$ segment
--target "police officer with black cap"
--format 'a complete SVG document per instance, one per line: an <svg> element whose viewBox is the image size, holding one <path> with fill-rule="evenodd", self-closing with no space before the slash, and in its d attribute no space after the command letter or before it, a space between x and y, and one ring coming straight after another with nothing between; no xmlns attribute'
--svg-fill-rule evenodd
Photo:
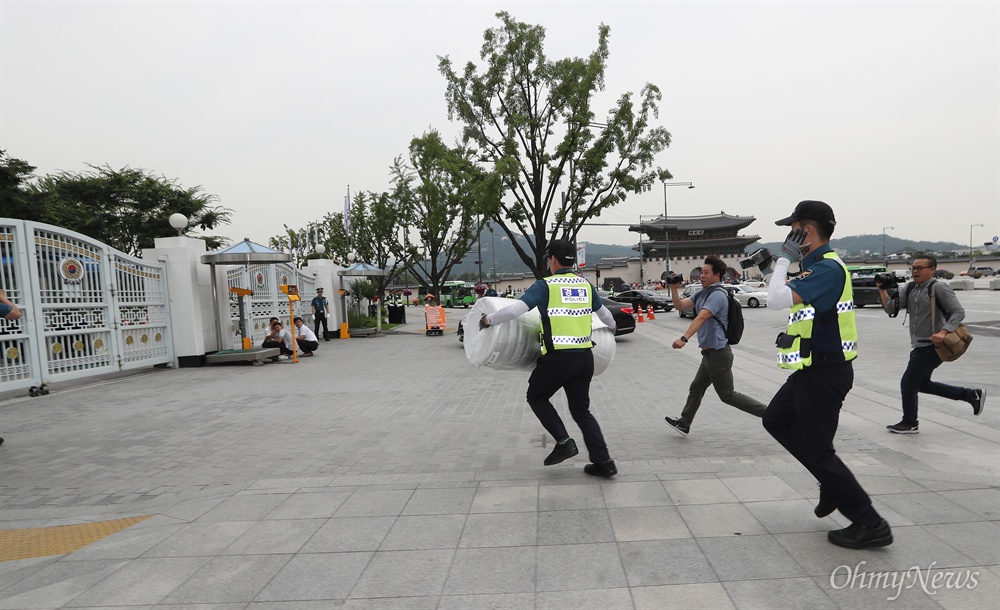
<svg viewBox="0 0 1000 610"><path fill-rule="evenodd" d="M612 314L603 304L590 282L571 271L577 255L575 245L566 240L554 240L548 247L548 268L551 275L537 281L514 303L482 318L479 326L483 329L512 320L537 307L540 313L542 325L542 353L529 379L527 401L542 425L558 443L544 462L545 466L557 464L578 454L578 448L549 399L560 389L564 389L571 416L581 429L591 462L583 468L587 474L610 478L617 474L616 464L610 456L599 423L590 411L589 387L594 373L591 311L614 332L616 327Z"/></svg>
<svg viewBox="0 0 1000 610"><path fill-rule="evenodd" d="M890 527L874 508L870 498L847 467L836 454L833 443L844 399L853 386L853 361L857 356L857 336L851 278L844 263L828 245L836 224L832 208L822 201L801 201L791 216L775 222L780 226L790 226L791 230L782 247L769 282L768 308L790 308L787 331L778 338L778 366L793 371L769 403L762 420L765 429L817 478L820 486L820 499L813 513L823 518L837 509L852 522L849 527L828 532L828 540L835 545L856 549L889 545L894 541ZM798 262L802 273L786 283L788 269L791 262ZM771 272L768 260L760 267L765 276Z"/></svg>

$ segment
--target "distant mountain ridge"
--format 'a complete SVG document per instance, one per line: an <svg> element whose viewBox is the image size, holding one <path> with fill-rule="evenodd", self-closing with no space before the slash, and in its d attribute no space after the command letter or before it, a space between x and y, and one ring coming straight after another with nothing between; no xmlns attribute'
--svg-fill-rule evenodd
<svg viewBox="0 0 1000 610"><path fill-rule="evenodd" d="M483 278L487 278L495 257L497 273L521 273L526 271L525 266L508 240L495 239L496 253L490 251L490 241L487 236L482 242ZM889 254L896 253L934 252L945 253L958 250L968 251L968 244L963 245L952 242L935 242L911 240L885 235L885 248ZM882 256L882 234L849 236L832 239L831 246L837 250L846 251L847 256ZM632 257L638 256L638 251L632 246L588 242L586 249L587 266L593 266L603 258ZM479 267L475 262L477 253L473 250L453 269L452 277L457 277L464 273L478 274ZM783 242L756 242L748 247L747 251L753 251L760 247L767 247L773 252L778 252Z"/></svg>

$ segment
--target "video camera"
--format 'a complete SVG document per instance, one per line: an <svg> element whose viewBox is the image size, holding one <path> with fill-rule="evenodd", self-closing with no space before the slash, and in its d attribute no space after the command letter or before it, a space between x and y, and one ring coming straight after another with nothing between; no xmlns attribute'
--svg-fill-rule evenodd
<svg viewBox="0 0 1000 610"><path fill-rule="evenodd" d="M773 260L773 257L768 248L760 248L749 255L749 257L739 261L741 268L746 269L753 267L758 267L762 264Z"/></svg>
<svg viewBox="0 0 1000 610"><path fill-rule="evenodd" d="M681 285L684 281L684 275L672 273L666 277L666 283L669 285Z"/></svg>
<svg viewBox="0 0 1000 610"><path fill-rule="evenodd" d="M874 276L874 281L877 286L886 290L888 290L896 288L900 282L900 278L894 273L881 273Z"/></svg>

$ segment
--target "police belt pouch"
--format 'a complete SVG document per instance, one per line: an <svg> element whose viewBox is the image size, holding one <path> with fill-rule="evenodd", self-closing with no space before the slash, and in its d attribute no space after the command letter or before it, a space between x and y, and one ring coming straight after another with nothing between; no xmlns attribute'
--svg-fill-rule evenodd
<svg viewBox="0 0 1000 610"><path fill-rule="evenodd" d="M963 324L959 324L955 331L948 332L940 344L935 347L936 352L943 362L950 362L956 360L964 354L973 340L973 336L969 332ZM936 299L934 294L931 294L932 321L936 320ZM936 287L932 285L932 293Z"/></svg>

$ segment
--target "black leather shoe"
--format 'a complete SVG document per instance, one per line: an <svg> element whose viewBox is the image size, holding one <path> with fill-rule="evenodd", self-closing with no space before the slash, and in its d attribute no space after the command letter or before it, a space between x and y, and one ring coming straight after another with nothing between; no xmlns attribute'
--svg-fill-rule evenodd
<svg viewBox="0 0 1000 610"><path fill-rule="evenodd" d="M572 438L565 443L561 445L557 443L552 452L545 459L543 463L545 466L558 464L578 454L578 447Z"/></svg>
<svg viewBox="0 0 1000 610"><path fill-rule="evenodd" d="M879 525L873 529L854 523L846 528L828 532L828 539L832 544L846 548L859 549L870 547L882 547L892 544L893 538L890 527L883 518Z"/></svg>
<svg viewBox="0 0 1000 610"><path fill-rule="evenodd" d="M611 459L599 465L592 463L588 464L584 467L584 471L586 474L608 478L615 476L617 473L617 469L613 459Z"/></svg>
<svg viewBox="0 0 1000 610"><path fill-rule="evenodd" d="M821 485L818 484L820 491L819 500L814 510L814 514L819 518L823 518L829 515L836 510L837 507L835 501L831 498L829 494L825 493Z"/></svg>

